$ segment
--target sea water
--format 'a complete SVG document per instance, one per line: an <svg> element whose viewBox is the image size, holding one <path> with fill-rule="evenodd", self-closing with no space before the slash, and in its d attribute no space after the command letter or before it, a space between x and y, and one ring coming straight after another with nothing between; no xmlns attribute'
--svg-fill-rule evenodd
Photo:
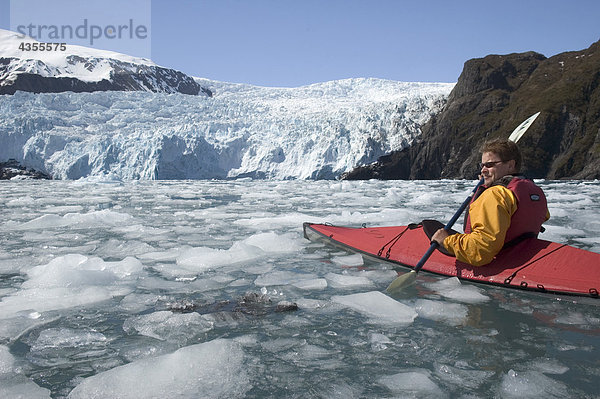
<svg viewBox="0 0 600 399"><path fill-rule="evenodd" d="M188 398L369 398L538 397L575 398L600 396L600 317L598 300L529 293L473 284L420 273L415 285L392 298L384 290L397 274L391 266L303 239L302 221L355 226L401 225L426 219L448 220L476 182L469 181L131 181L6 181L0 183L1 212L0 249L0 397L55 398L183 397ZM600 253L600 182L539 182L547 194L552 216L542 237Z"/></svg>

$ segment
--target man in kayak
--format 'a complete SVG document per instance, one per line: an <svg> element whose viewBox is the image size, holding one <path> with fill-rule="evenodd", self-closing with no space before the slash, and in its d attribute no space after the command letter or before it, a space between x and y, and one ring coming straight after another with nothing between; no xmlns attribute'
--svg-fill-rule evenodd
<svg viewBox="0 0 600 399"><path fill-rule="evenodd" d="M522 159L518 146L514 142L507 140L495 140L485 143L482 147L481 175L484 179L484 184L472 199L465 218L464 234L454 234L443 229L437 230L430 239L439 243L441 251L454 256L460 261L476 266L489 264L502 248L516 243L525 238L535 237L543 230L542 223L549 219L546 199L542 190L530 180L519 175Z"/></svg>

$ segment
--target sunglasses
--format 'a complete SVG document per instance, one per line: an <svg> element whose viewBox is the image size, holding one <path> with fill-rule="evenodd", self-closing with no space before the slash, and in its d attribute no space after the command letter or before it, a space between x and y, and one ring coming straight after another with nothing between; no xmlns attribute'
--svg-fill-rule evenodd
<svg viewBox="0 0 600 399"><path fill-rule="evenodd" d="M506 162L501 160L502 161L493 161L482 163L479 164L480 169L484 168L484 167L489 169L490 168L494 167L494 166L499 163Z"/></svg>

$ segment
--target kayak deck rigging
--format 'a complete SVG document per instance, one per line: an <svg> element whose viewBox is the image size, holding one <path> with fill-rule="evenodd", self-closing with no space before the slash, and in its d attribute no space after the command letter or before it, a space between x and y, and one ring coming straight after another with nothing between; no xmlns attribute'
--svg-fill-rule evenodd
<svg viewBox="0 0 600 399"><path fill-rule="evenodd" d="M477 267L461 262L436 250L421 270L427 272L473 282L496 285L501 287L557 294L583 296L599 298L600 284L600 254L561 244L535 238L527 238L516 244L502 250L490 264ZM389 262L406 268L413 269L429 246L430 242L421 225L395 226L366 228L344 227L325 224L303 223L304 237L312 241L324 241L333 246L361 254L379 261Z"/></svg>

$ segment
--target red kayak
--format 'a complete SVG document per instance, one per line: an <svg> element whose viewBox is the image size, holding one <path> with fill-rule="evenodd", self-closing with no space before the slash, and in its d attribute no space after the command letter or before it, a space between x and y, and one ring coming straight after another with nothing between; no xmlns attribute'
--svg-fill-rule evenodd
<svg viewBox="0 0 600 399"><path fill-rule="evenodd" d="M440 275L454 277L473 282L490 284L505 287L549 293L584 296L599 298L600 286L600 254L576 248L568 245L532 238L527 238L517 244L502 250L490 264L477 267L458 261L453 257L434 251L421 270ZM323 240L335 246L377 259L410 268L414 268L431 244L421 225L365 228L342 227L323 224L304 223L304 236L311 241Z"/></svg>

